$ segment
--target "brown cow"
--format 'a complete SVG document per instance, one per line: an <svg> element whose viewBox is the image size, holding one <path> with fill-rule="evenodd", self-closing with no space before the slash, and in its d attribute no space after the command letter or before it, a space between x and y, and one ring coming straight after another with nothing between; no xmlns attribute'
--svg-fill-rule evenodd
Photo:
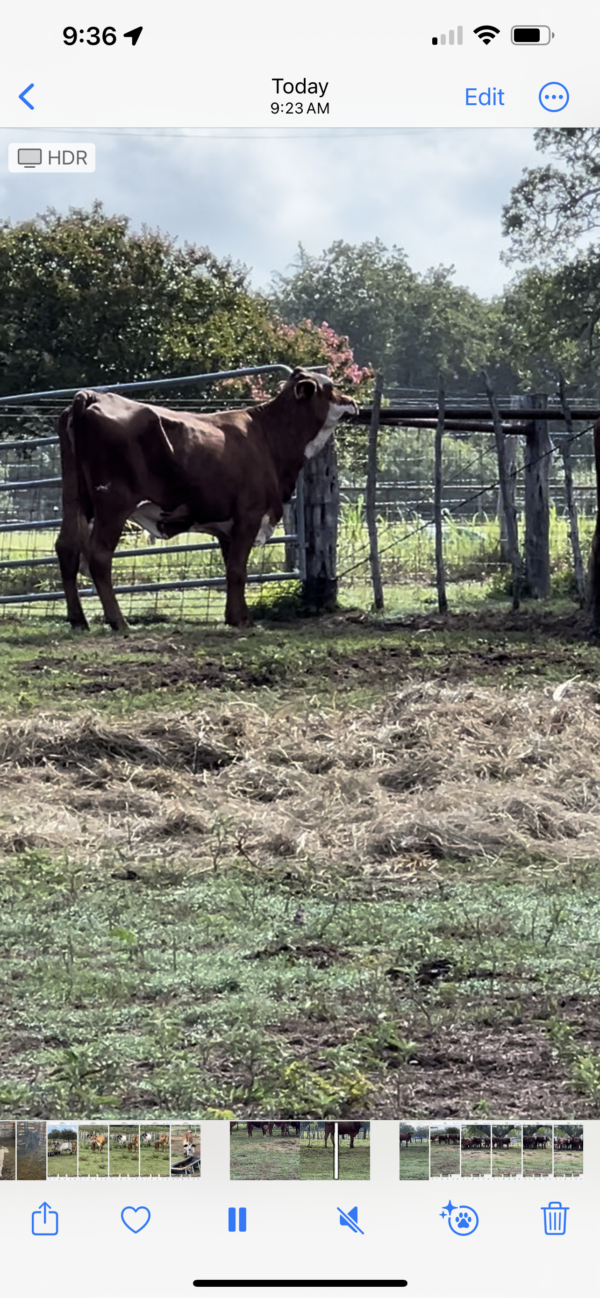
<svg viewBox="0 0 600 1298"><path fill-rule="evenodd" d="M297 367L274 399L249 408L210 414L178 412L133 401L117 394L81 390L58 420L63 486L63 519L56 547L71 626L88 628L76 584L81 561L94 582L108 624L119 632L127 629L113 589L111 571L113 555L127 520L133 518L156 537L169 538L192 529L211 533L219 541L226 569L226 622L237 627L250 623L244 592L249 554L254 543L264 544L283 515L283 505L290 500L304 458L311 458L324 446L342 415L357 412L356 402L340 393L329 378Z"/></svg>
<svg viewBox="0 0 600 1298"><path fill-rule="evenodd" d="M338 1136L342 1137L346 1135L350 1135L350 1148L354 1149L354 1140L363 1126L361 1122L338 1122ZM333 1145L335 1126L334 1122L325 1122L325 1147L327 1147L327 1140L330 1135Z"/></svg>
<svg viewBox="0 0 600 1298"><path fill-rule="evenodd" d="M247 1133L249 1137L252 1137L254 1128L261 1130L263 1136L266 1136L268 1129L268 1122L249 1122L246 1124L247 1128Z"/></svg>

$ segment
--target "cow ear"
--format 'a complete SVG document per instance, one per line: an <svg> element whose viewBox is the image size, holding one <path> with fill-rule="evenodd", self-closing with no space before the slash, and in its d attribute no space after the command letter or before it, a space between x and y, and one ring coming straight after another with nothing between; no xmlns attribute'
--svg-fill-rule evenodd
<svg viewBox="0 0 600 1298"><path fill-rule="evenodd" d="M318 386L316 381L311 378L303 378L295 384L294 393L297 400L303 400L310 399L317 391Z"/></svg>

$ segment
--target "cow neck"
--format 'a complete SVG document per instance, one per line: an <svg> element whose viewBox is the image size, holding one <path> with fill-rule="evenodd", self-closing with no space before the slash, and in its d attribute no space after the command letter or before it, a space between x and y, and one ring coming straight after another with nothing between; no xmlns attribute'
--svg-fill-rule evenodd
<svg viewBox="0 0 600 1298"><path fill-rule="evenodd" d="M324 421L317 421L307 408L310 403L297 402L294 397L294 405L290 406L289 398L285 401L285 393L263 407L265 418L264 431L281 483L293 487L304 462L305 449L321 430Z"/></svg>

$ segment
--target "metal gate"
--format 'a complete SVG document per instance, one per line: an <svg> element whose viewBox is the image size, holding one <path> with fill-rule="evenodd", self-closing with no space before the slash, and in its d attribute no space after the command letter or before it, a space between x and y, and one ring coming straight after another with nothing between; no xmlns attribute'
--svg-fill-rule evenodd
<svg viewBox="0 0 600 1298"><path fill-rule="evenodd" d="M54 542L61 523L60 508L61 469L58 436L32 436L31 432L54 424L65 403L79 388L0 397L0 611L20 606L50 609L64 600ZM115 593L131 597L127 610L130 616L134 599L136 613L153 618L164 605L169 616L191 610L189 592L206 591L201 615L215 621L221 617L225 580L218 542L157 541L141 544L141 528L129 524L115 553L116 574ZM283 528L262 549L251 553L247 584L257 586L302 580L304 565L304 548L295 525L297 511L294 500L286 509ZM176 378L106 385L94 390L132 393L204 386L222 380L278 373L287 378L292 369L284 365L271 365ZM222 407L222 402L179 399L172 401L172 409L214 410ZM82 599L98 599L90 581L79 588ZM1 440L6 428L19 432L22 426L24 435ZM300 501L303 487L300 473L296 496ZM199 609L197 600L192 610L197 617Z"/></svg>

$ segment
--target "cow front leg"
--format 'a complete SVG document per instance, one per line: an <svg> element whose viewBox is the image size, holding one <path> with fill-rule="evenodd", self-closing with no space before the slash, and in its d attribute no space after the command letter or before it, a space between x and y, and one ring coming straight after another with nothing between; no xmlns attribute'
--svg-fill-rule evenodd
<svg viewBox="0 0 600 1298"><path fill-rule="evenodd" d="M128 514L110 520L95 518L89 549L89 569L91 577L102 605L106 620L113 630L124 633L128 631L127 624L122 614L114 592L112 581L112 559Z"/></svg>
<svg viewBox="0 0 600 1298"><path fill-rule="evenodd" d="M88 623L82 607L77 584L77 579L82 548L80 527L88 525L83 519L75 524L70 524L68 519L64 519L55 545L67 607L67 617L72 629L89 630Z"/></svg>
<svg viewBox="0 0 600 1298"><path fill-rule="evenodd" d="M249 626L253 623L245 600L245 587L247 575L247 567L249 554L260 524L260 520L249 526L235 528L231 536L226 557L226 599L225 620L228 625L239 627Z"/></svg>

